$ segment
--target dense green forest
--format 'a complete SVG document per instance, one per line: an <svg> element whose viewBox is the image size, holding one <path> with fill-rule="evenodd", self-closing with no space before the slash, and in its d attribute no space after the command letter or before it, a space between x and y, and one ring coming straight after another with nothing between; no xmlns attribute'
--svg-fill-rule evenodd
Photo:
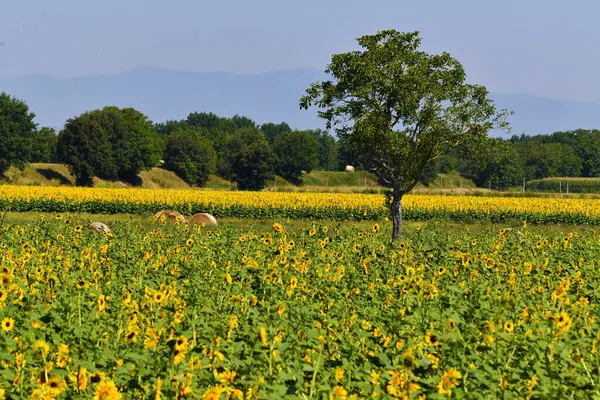
<svg viewBox="0 0 600 400"><path fill-rule="evenodd" d="M298 184L302 182L302 171L320 170L335 171L354 164L356 159L348 145L323 130L294 130L285 122L258 123L245 116L224 117L208 112L192 112L184 119L154 123L146 116L131 108L120 109L113 106L85 112L68 120L61 132L34 124L35 115L22 100L1 92L0 97L0 176L11 166L22 167L29 163L66 163L80 185L92 185L92 177L135 182L140 171L159 165L176 173L189 184L202 186L212 172L237 184L240 189L260 189L276 175ZM494 139L476 152L461 146L429 165L423 178L424 184L433 181L438 174L457 171L480 187L502 190L526 186L528 182L553 177L600 177L600 130L576 130L536 136L521 135L505 139Z"/></svg>

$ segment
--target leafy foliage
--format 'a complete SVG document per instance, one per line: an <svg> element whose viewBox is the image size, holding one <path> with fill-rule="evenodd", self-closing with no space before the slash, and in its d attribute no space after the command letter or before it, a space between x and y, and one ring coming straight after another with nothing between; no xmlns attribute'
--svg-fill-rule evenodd
<svg viewBox="0 0 600 400"><path fill-rule="evenodd" d="M302 171L309 173L319 164L318 153L318 142L310 133L301 131L288 131L278 135L274 141L272 147L274 152L277 157L277 173L288 181L300 184Z"/></svg>
<svg viewBox="0 0 600 400"><path fill-rule="evenodd" d="M273 143L280 134L292 131L291 127L287 123L283 122L278 124L272 123L266 123L260 126L261 132L262 130L265 135L269 143Z"/></svg>
<svg viewBox="0 0 600 400"><path fill-rule="evenodd" d="M93 177L97 176L109 179L115 179L118 175L112 153L112 145L106 132L99 122L94 119L90 113L85 113L80 116L68 120L64 129L60 132L57 146L57 150L60 160L69 166L69 170L76 179L77 186L93 186Z"/></svg>
<svg viewBox="0 0 600 400"><path fill-rule="evenodd" d="M214 173L216 166L216 153L210 140L201 136L198 132L189 129L175 131L168 136L164 157L165 163L165 168L174 172L189 184L201 186L208 180L211 173Z"/></svg>
<svg viewBox="0 0 600 400"><path fill-rule="evenodd" d="M258 190L263 189L267 181L274 178L274 171L276 163L276 158L267 141L263 133L259 130L255 128L245 128L238 131L233 135L229 136L224 146L224 153L219 168L223 176L232 181L237 183L239 188L243 190Z"/></svg>
<svg viewBox="0 0 600 400"><path fill-rule="evenodd" d="M68 120L63 131L59 134L58 145L58 151L61 161L67 164L75 177L78 185L89 186L93 185L93 176L108 180L124 179L136 182L139 171L154 167L159 160L161 148L152 123L146 116L131 108L121 109L114 107L106 107L100 110L94 110Z"/></svg>
<svg viewBox="0 0 600 400"><path fill-rule="evenodd" d="M110 235L92 233L77 216L59 213L51 220L41 220L25 225L3 225L0 232L3 254L0 320L0 387L5 398L221 398L270 399L293 398L435 398L586 398L598 391L600 366L597 354L597 235L491 231L478 235L420 230L396 245L389 244L387 223L377 223L342 229L319 224L300 229L275 222L269 229L251 226L241 231L227 227L208 229L158 221L149 224L113 223Z"/></svg>
<svg viewBox="0 0 600 400"><path fill-rule="evenodd" d="M326 71L334 80L313 84L299 103L303 109L315 104L321 109L318 113L339 136L348 138L348 144L354 149L359 162L392 189L393 199L391 204L394 221L393 237L401 233L400 199L419 182L428 163L462 143L473 145L486 140L489 129L505 125L502 114L498 114L484 87L465 83L466 76L462 65L448 54L431 55L419 50L421 42L418 32L400 33L391 29L358 38L358 43L363 50L334 55Z"/></svg>
<svg viewBox="0 0 600 400"><path fill-rule="evenodd" d="M2 92L0 95L0 177L4 174L11 165L23 169L26 164L31 161L32 151L34 147L34 140L36 136L36 125L34 122L35 114L29 111L27 104L23 101Z"/></svg>
<svg viewBox="0 0 600 400"><path fill-rule="evenodd" d="M58 161L57 150L58 137L55 130L51 128L43 127L38 131L36 132L33 143L31 157L31 162L42 163L54 163Z"/></svg>

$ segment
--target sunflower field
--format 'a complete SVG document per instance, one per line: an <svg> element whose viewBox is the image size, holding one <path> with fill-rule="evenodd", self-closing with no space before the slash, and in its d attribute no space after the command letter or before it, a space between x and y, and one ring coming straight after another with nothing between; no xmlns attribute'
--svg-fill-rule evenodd
<svg viewBox="0 0 600 400"><path fill-rule="evenodd" d="M33 187L0 185L0 211L31 212L63 212L109 214L125 213L134 214L152 213L165 209L173 209L189 216L199 212L208 212L218 218L226 217L258 219L269 218L281 219L362 220L379 220L389 215L389 208L383 194L250 192L195 190L173 190L114 188ZM406 220L423 221L434 219L450 219L458 221L485 220L495 222L517 220L535 223L558 223L600 225L600 199L527 198L421 195L406 195L403 200L403 215Z"/></svg>
<svg viewBox="0 0 600 400"><path fill-rule="evenodd" d="M594 232L563 235L530 233L527 228L489 232L476 236L419 229L401 242L389 243L389 226L383 222L343 228L316 222L311 228L296 228L276 223L262 231L250 227L242 232L226 226L215 228L170 224L159 221L151 227L129 222L115 223L111 234L92 233L73 216L60 214L51 220L39 220L26 225L0 225L0 399L279 399L283 398L318 399L393 398L397 399L490 398L600 398L600 328L598 317L600 235Z"/></svg>

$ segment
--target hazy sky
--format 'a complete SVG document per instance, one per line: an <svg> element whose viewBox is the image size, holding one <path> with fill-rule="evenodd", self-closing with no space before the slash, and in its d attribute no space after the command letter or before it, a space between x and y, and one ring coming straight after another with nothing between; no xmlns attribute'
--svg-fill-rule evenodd
<svg viewBox="0 0 600 400"><path fill-rule="evenodd" d="M562 99L600 102L600 28L597 21L600 14L599 0L411 0L236 0L0 0L0 75L45 74L58 77L116 73L142 66L162 67L176 70L250 73L306 67L324 69L332 54L354 49L356 37L390 28L405 31L420 30L424 49L431 52L448 51L465 65L470 82L484 84L492 91L522 93Z"/></svg>

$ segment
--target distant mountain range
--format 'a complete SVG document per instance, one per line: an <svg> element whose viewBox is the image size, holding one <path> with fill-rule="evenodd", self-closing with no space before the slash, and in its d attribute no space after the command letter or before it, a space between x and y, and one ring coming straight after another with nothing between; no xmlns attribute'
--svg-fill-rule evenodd
<svg viewBox="0 0 600 400"><path fill-rule="evenodd" d="M223 116L242 115L252 118L260 124L267 122L286 122L295 129L323 128L324 124L316 115L315 110L299 110L299 99L310 84L326 78L323 72L313 69L282 70L255 75L239 75L219 72L209 73L182 72L153 68L139 68L134 70L114 75L86 76L75 78L55 79L41 75L29 75L18 77L0 77L0 90L25 100L37 117L36 121L41 125L61 129L67 119L78 115L84 111L111 105L136 108L156 122L172 119L183 119L191 111L208 111ZM498 107L512 110L516 113L510 120L514 134L529 134L550 133L563 130L600 128L600 104L551 99L519 94L491 93Z"/></svg>

